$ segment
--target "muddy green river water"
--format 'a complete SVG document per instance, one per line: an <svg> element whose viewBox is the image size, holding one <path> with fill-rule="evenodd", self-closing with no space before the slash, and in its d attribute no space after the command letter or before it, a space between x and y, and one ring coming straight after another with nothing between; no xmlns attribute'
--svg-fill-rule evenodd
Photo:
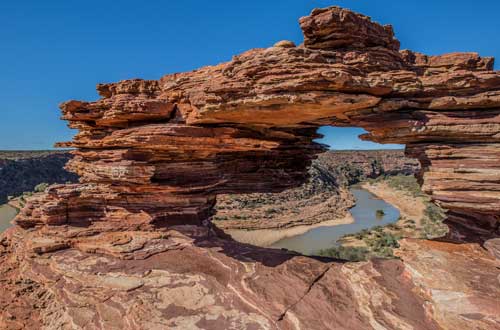
<svg viewBox="0 0 500 330"><path fill-rule="evenodd" d="M11 226L11 222L17 214L17 210L9 205L5 204L6 205L0 205L0 233L4 231L9 227Z"/></svg>
<svg viewBox="0 0 500 330"><path fill-rule="evenodd" d="M271 247L276 248L284 248L307 255L311 255L316 253L320 250L330 248L338 244L336 241L344 235L354 233L377 226L383 226L388 224L397 222L400 214L398 209L375 196L366 190L359 188L350 188L356 200L356 205L350 211L354 219L354 223L332 226L328 226L315 228L303 234L283 239L273 244ZM385 214L382 216L377 216L376 211L381 209Z"/></svg>

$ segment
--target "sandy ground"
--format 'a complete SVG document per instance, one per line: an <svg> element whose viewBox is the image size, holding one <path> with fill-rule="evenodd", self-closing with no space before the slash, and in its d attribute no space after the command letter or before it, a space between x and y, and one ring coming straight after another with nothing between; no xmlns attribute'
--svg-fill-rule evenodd
<svg viewBox="0 0 500 330"><path fill-rule="evenodd" d="M399 226L404 227L404 222L410 219L414 221L416 228L411 230L413 232L417 232L422 225L422 219L424 216L424 212L426 208L425 199L422 197L415 197L410 194L400 190L397 190L391 187L387 183L381 182L373 184L366 182L362 184L362 188L370 192L377 197L396 207L400 212L400 218L397 223ZM358 239L352 236L342 239L342 245L352 247L367 247L365 240ZM393 230L385 229L391 232L395 232ZM405 233L411 237L410 233Z"/></svg>
<svg viewBox="0 0 500 330"><path fill-rule="evenodd" d="M225 230L226 233L229 234L237 241L263 247L267 247L277 242L282 239L303 234L315 228L340 225L353 223L354 220L350 213L347 213L345 217L333 220L326 221L311 225L306 225L283 229L274 229L252 230Z"/></svg>
<svg viewBox="0 0 500 330"><path fill-rule="evenodd" d="M17 214L17 210L11 206L7 204L3 204L5 205L0 205L0 233L4 231L8 228L12 226L12 225L11 221L14 219Z"/></svg>
<svg viewBox="0 0 500 330"><path fill-rule="evenodd" d="M21 203L20 198L16 198L14 199L9 201L7 204L12 207L18 210L22 209L22 207Z"/></svg>
<svg viewBox="0 0 500 330"><path fill-rule="evenodd" d="M402 218L411 219L415 221L418 228L421 225L421 221L424 216L424 213L426 206L422 197L415 197L399 190L395 190L385 183L375 183L377 184L364 183L362 187L383 200L397 208L400 211Z"/></svg>

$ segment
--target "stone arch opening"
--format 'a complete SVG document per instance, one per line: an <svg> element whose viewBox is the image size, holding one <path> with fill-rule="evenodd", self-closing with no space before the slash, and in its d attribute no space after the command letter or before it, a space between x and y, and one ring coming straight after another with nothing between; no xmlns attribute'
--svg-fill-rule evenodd
<svg viewBox="0 0 500 330"><path fill-rule="evenodd" d="M153 230L172 224L187 223L202 225L209 221L217 194L279 191L304 183L310 163L325 148L313 141L319 137L315 130L321 126L360 127L368 131L360 138L379 143L406 144L406 153L423 163L420 178L425 192L451 212L449 218L459 229L451 233L455 238L484 240L499 234L500 191L499 187L500 73L493 71L493 59L480 57L476 52L431 56L400 49L391 27L379 25L368 18L337 7L312 11L312 15L299 19L305 42L297 47L292 42L280 42L269 48L251 50L235 57L232 61L190 72L168 75L157 81L130 80L96 86L101 98L95 102L69 101L61 105L63 116L71 128L80 130L72 142L57 144L61 147L76 148L73 159L66 167L81 176L81 184L50 187L47 195L31 202L18 218L16 223L26 228L58 225L84 227L89 232L115 231L120 229Z"/></svg>
<svg viewBox="0 0 500 330"><path fill-rule="evenodd" d="M58 146L74 148L74 157L66 167L80 176L80 184L50 186L45 194L31 198L16 219L17 225L0 238L1 290L0 324L10 328L123 328L188 327L288 329L294 328L329 329L411 328L416 329L463 328L498 328L498 238L500 218L500 73L493 70L493 60L474 53L459 53L435 56L400 50L391 27L371 22L370 18L336 7L316 10L299 21L305 36L301 46L285 40L265 49L254 49L234 57L232 61L186 73L168 75L157 81L130 80L96 86L102 99L94 102L70 101L61 105L64 120L79 132L72 141ZM216 195L224 193L272 192L299 185L305 181L310 163L324 148L314 142L317 128L324 125L361 127L369 132L362 137L373 142L406 144L406 153L422 162L421 182L425 191L449 211L450 240L483 242L489 253L477 244L454 244L416 240L403 242L404 259L351 263L303 257L289 252L257 248L212 236L209 225Z"/></svg>
<svg viewBox="0 0 500 330"><path fill-rule="evenodd" d="M315 140L316 142L328 145L329 150L370 150L385 149L389 150L398 149L404 149L405 145L403 144L381 144L369 141L360 140L360 136L369 133L361 127L350 127L328 126L320 126L317 131L318 135L322 133L323 137Z"/></svg>

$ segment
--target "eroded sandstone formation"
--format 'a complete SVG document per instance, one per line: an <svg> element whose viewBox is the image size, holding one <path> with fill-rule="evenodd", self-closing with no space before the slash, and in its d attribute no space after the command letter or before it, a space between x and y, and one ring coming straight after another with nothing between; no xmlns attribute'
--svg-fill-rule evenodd
<svg viewBox="0 0 500 330"><path fill-rule="evenodd" d="M227 193L273 192L297 185L305 180L310 161L323 147L313 142L319 125L360 126L370 133L362 138L382 143L405 143L408 154L419 159L423 166L422 178L425 190L454 215L449 218L470 226L479 224L485 232L498 232L498 211L500 207L499 133L500 129L500 72L493 71L493 59L481 57L474 53L459 53L440 56L428 56L410 51L400 51L391 27L378 25L366 17L341 9L320 9L299 20L305 36L304 44L296 47L284 42L278 47L251 50L235 57L230 62L193 71L165 76L158 81L133 80L97 85L102 98L95 102L68 101L62 105L63 118L80 131L72 141L58 145L76 148L75 157L66 167L81 176L81 185L52 187L45 200L34 203L33 211L27 209L17 223L26 228L47 224L70 225L82 222L102 226L125 219L137 228L150 228L177 223L202 223L210 218L216 194Z"/></svg>
<svg viewBox="0 0 500 330"><path fill-rule="evenodd" d="M5 235L0 246L2 288L0 322L3 328L92 329L206 329L210 328L275 329L441 329L445 328L492 329L499 326L498 305L497 259L476 244L458 245L417 241L403 245L402 261L377 261L341 264L310 259L281 251L259 249L218 238L209 225L217 193L278 192L305 182L309 164L324 147L314 142L318 125L360 126L370 132L362 138L378 142L407 144L407 153L421 160L423 188L450 212L449 221L457 225L450 238L483 241L498 235L500 196L500 72L493 71L493 59L469 53L428 56L410 51L401 51L391 28L372 22L368 17L335 7L316 10L299 21L306 39L300 47L284 41L265 49L254 49L234 57L231 62L166 76L157 81L131 80L97 86L101 99L95 102L71 101L62 104L63 118L80 131L72 141L58 146L77 148L67 168L80 176L80 184L51 186L44 196L31 200L15 221L19 224ZM491 251L499 244L490 239Z"/></svg>

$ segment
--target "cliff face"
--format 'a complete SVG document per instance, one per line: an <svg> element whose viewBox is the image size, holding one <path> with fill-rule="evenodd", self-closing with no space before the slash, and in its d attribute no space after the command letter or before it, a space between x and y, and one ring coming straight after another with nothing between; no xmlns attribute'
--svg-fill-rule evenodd
<svg viewBox="0 0 500 330"><path fill-rule="evenodd" d="M233 195L219 195L217 199L216 214L213 218L213 222L219 229L245 229L249 230L277 228L281 229L304 225L308 225L341 218L347 215L348 209L354 205L354 198L345 186L339 184L335 175L319 162L314 161L309 171L310 176L307 182L296 188L291 188L279 193L260 193Z"/></svg>
<svg viewBox="0 0 500 330"><path fill-rule="evenodd" d="M407 153L421 160L421 180L426 191L450 212L449 222L455 224L449 238L484 242L494 256L500 243L492 238L498 235L500 192L499 171L500 73L492 70L494 60L470 53L429 56L409 51L400 51L391 27L374 23L367 17L335 7L317 10L300 20L305 43L297 47L286 41L266 49L255 49L234 57L231 62L164 77L158 81L131 80L97 86L101 99L95 102L70 101L62 104L63 118L79 131L73 141L59 145L78 149L66 167L81 177L79 184L52 186L44 196L32 199L16 219L19 226L7 231L0 244L2 291L0 298L0 325L5 328L92 329L216 328L325 329L333 327L351 329L432 329L447 328L492 329L498 326L498 283L496 277L498 260L476 244L456 244L419 241L403 243L401 261L373 261L365 263L334 263L251 247L217 237L210 225L216 194L236 193L279 192L306 182L309 164L324 147L313 142L320 125L359 126L370 132L362 138L383 143L406 143Z"/></svg>
<svg viewBox="0 0 500 330"><path fill-rule="evenodd" d="M400 150L367 150L365 151L331 151L320 154L317 161L328 169L336 179L340 185L347 185L359 182L367 178L375 178L381 175L395 175L399 174L410 175L418 174L420 170L420 166L418 161L404 156L404 151Z"/></svg>

